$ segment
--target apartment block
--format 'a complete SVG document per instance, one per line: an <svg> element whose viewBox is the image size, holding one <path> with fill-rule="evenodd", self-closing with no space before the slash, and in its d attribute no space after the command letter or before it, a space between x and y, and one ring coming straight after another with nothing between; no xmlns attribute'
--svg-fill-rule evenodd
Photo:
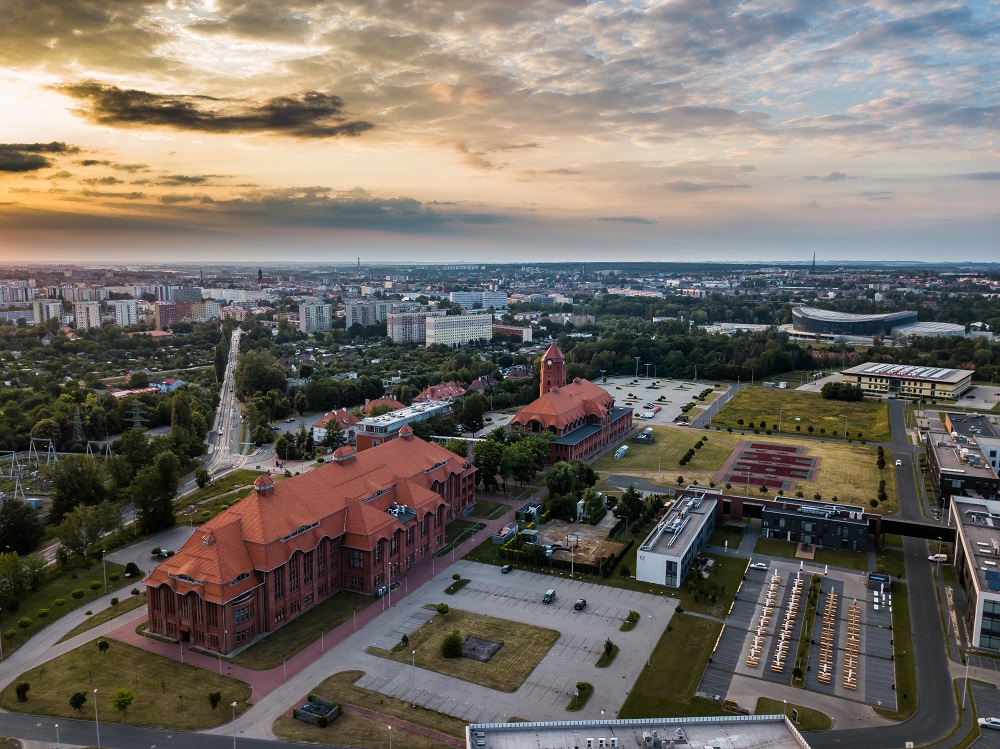
<svg viewBox="0 0 1000 749"><path fill-rule="evenodd" d="M425 345L443 344L452 347L466 344L473 341L488 340L492 339L492 326L493 318L491 314L471 315L436 317L427 317L426 322Z"/></svg>
<svg viewBox="0 0 1000 749"><path fill-rule="evenodd" d="M432 311L404 312L394 312L387 315L387 329L388 335L395 343L415 343L424 344L426 340L426 321L428 317L444 317L447 313L441 309Z"/></svg>
<svg viewBox="0 0 1000 749"><path fill-rule="evenodd" d="M101 326L100 307L100 302L93 301L75 302L74 309L75 326L78 330L92 328L97 328Z"/></svg>
<svg viewBox="0 0 1000 749"><path fill-rule="evenodd" d="M110 303L113 309L115 325L122 328L130 326L137 325L139 321L138 310L138 305L136 300L117 300Z"/></svg>
<svg viewBox="0 0 1000 749"><path fill-rule="evenodd" d="M324 303L305 303L299 305L299 328L301 332L310 333L322 331L328 331L332 329L332 306Z"/></svg>

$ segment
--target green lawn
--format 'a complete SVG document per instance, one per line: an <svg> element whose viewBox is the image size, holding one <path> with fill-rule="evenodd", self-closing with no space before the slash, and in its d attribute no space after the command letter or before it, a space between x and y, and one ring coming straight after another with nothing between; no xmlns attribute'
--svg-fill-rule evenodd
<svg viewBox="0 0 1000 749"><path fill-rule="evenodd" d="M17 633L14 638L3 642L4 656L9 656L28 639L66 614L79 608L90 609L95 599L104 595L103 588L96 591L91 590L90 583L97 580L103 587L104 573L100 562L96 562L88 569L80 567L68 572L55 572L53 567L48 573L52 577L37 591L29 594L20 603L16 612L4 610L1 630L5 632L13 630ZM143 578L142 574L128 579L124 574L124 566L107 561L108 591L125 590L124 596L132 587L136 587ZM16 625L23 616L32 619L32 626L25 631ZM37 612L43 608L48 609L49 615L44 619L37 617ZM82 598L74 599L71 594L80 588L85 592ZM66 602L61 607L55 604L56 599L62 599ZM117 581L109 579L116 574L120 577Z"/></svg>
<svg viewBox="0 0 1000 749"><path fill-rule="evenodd" d="M868 554L841 549L831 549L816 547L813 564L820 564L852 569L864 572L868 571ZM795 559L796 543L761 537L755 544L754 553L767 556Z"/></svg>
<svg viewBox="0 0 1000 749"><path fill-rule="evenodd" d="M893 598L892 614L894 643L897 709L895 711L879 707L874 708L877 713L883 717L901 721L908 719L917 711L917 697L912 635L910 627L909 608L906 585L895 580L890 584Z"/></svg>
<svg viewBox="0 0 1000 749"><path fill-rule="evenodd" d="M813 434L819 436L825 429L825 436L844 438L845 418L849 436L855 440L859 432L869 442L887 441L890 437L888 406L885 402L873 400L848 402L824 399L820 394L787 390L750 387L742 390L727 403L712 419L712 427L740 429L739 419L746 425L759 425L762 420L770 430L794 434L798 425L801 434L808 434L809 426L813 427Z"/></svg>
<svg viewBox="0 0 1000 749"><path fill-rule="evenodd" d="M62 637L59 642L67 640L114 619L123 614L146 605L146 598L140 595L135 595L124 599L114 606L109 606L95 614L79 624Z"/></svg>
<svg viewBox="0 0 1000 749"><path fill-rule="evenodd" d="M468 515L470 517L490 520L502 517L511 510L510 506L503 503L495 502L479 499L473 506Z"/></svg>
<svg viewBox="0 0 1000 749"><path fill-rule="evenodd" d="M900 550L882 548L877 551L876 556L876 571L885 572L897 579L905 578L906 574L904 553Z"/></svg>
<svg viewBox="0 0 1000 749"><path fill-rule="evenodd" d="M193 504L197 504L206 500L245 486L249 487L263 473L245 469L237 469L219 478L205 487L194 491L177 500L174 505L178 510Z"/></svg>
<svg viewBox="0 0 1000 749"><path fill-rule="evenodd" d="M651 654L650 665L643 668L619 713L618 718L668 717L725 715L722 705L694 696L709 658L721 631L722 624L698 617L678 613L673 616L669 625L672 631L665 631Z"/></svg>
<svg viewBox="0 0 1000 749"><path fill-rule="evenodd" d="M452 608L447 615L437 614L409 636L408 648L395 652L373 647L366 648L367 653L409 664L413 657L418 667L433 671L501 691L513 692L520 686L558 639L560 635L558 631L496 618ZM504 644L499 651L486 663L463 657L447 659L442 656L441 647L444 637L457 628L463 637L472 636Z"/></svg>
<svg viewBox="0 0 1000 749"><path fill-rule="evenodd" d="M830 729L833 721L826 714L812 708L790 703L786 705L783 701L765 697L759 697L754 711L755 715L775 715L784 713L791 720L793 716L793 710L797 711L798 719L794 724L801 731L820 731Z"/></svg>
<svg viewBox="0 0 1000 749"><path fill-rule="evenodd" d="M800 670L802 665L808 663L810 650L813 639L813 630L819 598L819 591L822 579L817 575L812 575L809 586L805 592L806 604L804 610L804 617L799 637L799 642L794 663ZM802 678L796 678L793 668L792 686L804 687L804 668Z"/></svg>
<svg viewBox="0 0 1000 749"><path fill-rule="evenodd" d="M485 524L461 519L456 519L446 524L445 532L445 543L443 547L435 553L435 556L443 556L472 536L479 531L485 528Z"/></svg>
<svg viewBox="0 0 1000 749"><path fill-rule="evenodd" d="M228 722L233 717L229 704L236 701L238 714L247 709L251 690L248 684L110 639L110 650L100 654L96 639L23 674L0 693L0 706L7 710L70 719L93 715L93 689L97 689L98 707L101 721L186 730L202 730ZM113 708L112 696L119 688L134 692L135 700L126 715ZM27 702L18 702L14 692L15 684L23 680L32 685ZM69 706L69 699L76 691L87 694L87 702L80 714ZM207 695L216 691L222 692L221 707L212 711Z"/></svg>
<svg viewBox="0 0 1000 749"><path fill-rule="evenodd" d="M283 657L290 658L320 638L322 631L329 632L352 617L356 610L362 610L375 601L372 597L349 591L339 591L232 658L232 663L256 670L266 670L282 665Z"/></svg>
<svg viewBox="0 0 1000 749"><path fill-rule="evenodd" d="M355 686L355 682L364 674L360 671L347 671L332 675L311 690L314 694L334 702L365 707L391 717L407 721L455 737L463 738L466 722L419 706L415 708L409 703ZM287 717L280 718L272 725L276 735L289 740L383 749L386 744L388 732L386 726L358 716L342 715L325 730ZM399 746L435 749L444 745L422 736L394 728L394 745Z"/></svg>
<svg viewBox="0 0 1000 749"><path fill-rule="evenodd" d="M604 456L594 463L594 470L608 472L636 472L655 473L661 471L669 485L674 485L677 474L687 475L695 472L716 472L732 451L732 445L716 439L714 434L709 433L709 441L699 449L695 449L695 456L684 466L680 466L679 461L700 439L702 433L653 426L655 442L649 445L630 443L628 452L621 460L615 460L612 455Z"/></svg>
<svg viewBox="0 0 1000 749"><path fill-rule="evenodd" d="M709 539L709 545L721 549L725 548L725 542L728 542L728 548L733 549L738 547L742 540L745 529L737 526L720 525L715 528Z"/></svg>

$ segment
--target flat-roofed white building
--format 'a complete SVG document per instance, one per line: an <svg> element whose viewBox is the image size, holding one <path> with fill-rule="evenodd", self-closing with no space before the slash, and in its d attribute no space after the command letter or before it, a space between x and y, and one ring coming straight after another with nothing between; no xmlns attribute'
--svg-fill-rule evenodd
<svg viewBox="0 0 1000 749"><path fill-rule="evenodd" d="M299 325L300 331L307 333L324 331L328 331L332 329L332 306L324 303L305 303L299 305Z"/></svg>
<svg viewBox="0 0 1000 749"><path fill-rule="evenodd" d="M426 328L425 341L427 346L442 344L452 347L469 343L473 341L488 340L492 339L492 324L493 318L491 314L467 315L439 317L427 317L426 322Z"/></svg>
<svg viewBox="0 0 1000 749"><path fill-rule="evenodd" d="M677 500L639 547L637 554L636 580L674 587L680 587L700 551L706 545L715 525L716 492L707 490L694 496L689 495Z"/></svg>
<svg viewBox="0 0 1000 749"><path fill-rule="evenodd" d="M74 303L74 315L75 325L77 329L97 328L101 326L100 306L100 302L96 301L80 301Z"/></svg>
<svg viewBox="0 0 1000 749"><path fill-rule="evenodd" d="M60 319L62 312L62 303L56 300L42 299L37 299L32 302L34 317L34 323L39 324L43 323L50 319Z"/></svg>
<svg viewBox="0 0 1000 749"><path fill-rule="evenodd" d="M967 624L973 647L984 648L1000 651L1000 501L953 496L949 509L949 523L956 531L953 560L957 579L964 589L967 597Z"/></svg>
<svg viewBox="0 0 1000 749"><path fill-rule="evenodd" d="M122 328L135 325L139 323L138 307L137 300L117 300L111 302L114 314L115 325Z"/></svg>
<svg viewBox="0 0 1000 749"><path fill-rule="evenodd" d="M426 340L426 321L428 317L444 317L447 313L443 310L427 310L412 312L394 312L387 315L387 334L395 343L415 343L424 344Z"/></svg>
<svg viewBox="0 0 1000 749"><path fill-rule="evenodd" d="M946 368L884 363L869 362L841 371L842 381L859 386L865 394L898 396L906 398L957 399L971 386L972 371Z"/></svg>

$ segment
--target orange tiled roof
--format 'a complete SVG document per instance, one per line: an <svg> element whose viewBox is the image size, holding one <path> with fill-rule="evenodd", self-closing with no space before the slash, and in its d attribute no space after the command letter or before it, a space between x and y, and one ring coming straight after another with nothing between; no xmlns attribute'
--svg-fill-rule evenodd
<svg viewBox="0 0 1000 749"><path fill-rule="evenodd" d="M368 402L361 410L364 415L368 416L373 408L386 405L391 406L393 410L405 408L404 404L392 398L380 398Z"/></svg>
<svg viewBox="0 0 1000 749"><path fill-rule="evenodd" d="M429 488L434 481L444 481L450 474L466 472L466 461L437 444L412 437L394 440L356 454L352 448L341 447L334 454L336 461L278 483L269 484L267 476L258 477L252 493L200 527L177 554L161 563L145 581L151 586L169 582L175 590L199 589L204 597L221 603L259 584L260 573L285 563L295 550L313 550L323 536L344 537L344 545L371 550L379 537L387 537L403 524L387 511L393 502L415 508L419 517L425 512L433 511L445 501ZM250 576L235 586L229 585L244 572Z"/></svg>
<svg viewBox="0 0 1000 749"><path fill-rule="evenodd" d="M336 419L343 428L345 428L359 424L361 420L349 412L344 409L341 409L328 413L313 424L314 427L321 428L325 428L330 421Z"/></svg>
<svg viewBox="0 0 1000 749"><path fill-rule="evenodd" d="M466 391L459 383L455 381L428 386L417 396L413 400L418 402L427 400L446 401L464 396Z"/></svg>
<svg viewBox="0 0 1000 749"><path fill-rule="evenodd" d="M510 423L525 425L533 419L538 420L546 429L553 426L560 431L579 419L593 415L602 420L607 416L615 399L604 389L590 381L577 378L573 382L558 388L554 388L519 411Z"/></svg>

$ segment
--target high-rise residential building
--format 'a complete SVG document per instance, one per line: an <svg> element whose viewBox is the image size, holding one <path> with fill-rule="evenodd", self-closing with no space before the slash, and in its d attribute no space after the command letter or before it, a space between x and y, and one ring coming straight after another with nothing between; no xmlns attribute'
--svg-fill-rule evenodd
<svg viewBox="0 0 1000 749"><path fill-rule="evenodd" d="M444 310L427 310L415 312L392 312L387 317L387 334L395 343L404 343L408 342L424 344L426 339L426 318L431 317L444 317L446 314Z"/></svg>
<svg viewBox="0 0 1000 749"><path fill-rule="evenodd" d="M34 324L40 324L54 318L58 320L61 318L62 310L62 304L58 301L47 299L41 299L33 301Z"/></svg>
<svg viewBox="0 0 1000 749"><path fill-rule="evenodd" d="M119 327L123 328L135 325L139 322L137 300L117 300L110 303L113 308L115 325Z"/></svg>
<svg viewBox="0 0 1000 749"><path fill-rule="evenodd" d="M100 302L94 301L83 301L74 303L74 315L76 328L80 329L97 328L101 326L100 306Z"/></svg>
<svg viewBox="0 0 1000 749"><path fill-rule="evenodd" d="M465 344L473 341L488 340L492 339L492 314L475 314L469 315L438 317L426 317L425 345L443 344L452 347Z"/></svg>
<svg viewBox="0 0 1000 749"><path fill-rule="evenodd" d="M479 309L487 310L491 307L496 310L508 308L508 298L506 293L485 291L479 292L451 292L449 296L450 303L459 304L464 310Z"/></svg>
<svg viewBox="0 0 1000 749"><path fill-rule="evenodd" d="M176 322L186 321L191 319L191 304L183 302L156 302L154 315L155 325L156 329L166 329Z"/></svg>
<svg viewBox="0 0 1000 749"><path fill-rule="evenodd" d="M386 320L387 316L394 308L394 303L387 301L369 301L365 302L349 303L345 306L345 322L348 329L354 325L369 326L378 324Z"/></svg>
<svg viewBox="0 0 1000 749"><path fill-rule="evenodd" d="M179 287L174 289L171 300L178 302L198 303L202 301L202 289L198 287Z"/></svg>
<svg viewBox="0 0 1000 749"><path fill-rule="evenodd" d="M328 331L332 329L332 306L325 303L304 303L299 305L299 328L301 332L310 333L322 331Z"/></svg>

